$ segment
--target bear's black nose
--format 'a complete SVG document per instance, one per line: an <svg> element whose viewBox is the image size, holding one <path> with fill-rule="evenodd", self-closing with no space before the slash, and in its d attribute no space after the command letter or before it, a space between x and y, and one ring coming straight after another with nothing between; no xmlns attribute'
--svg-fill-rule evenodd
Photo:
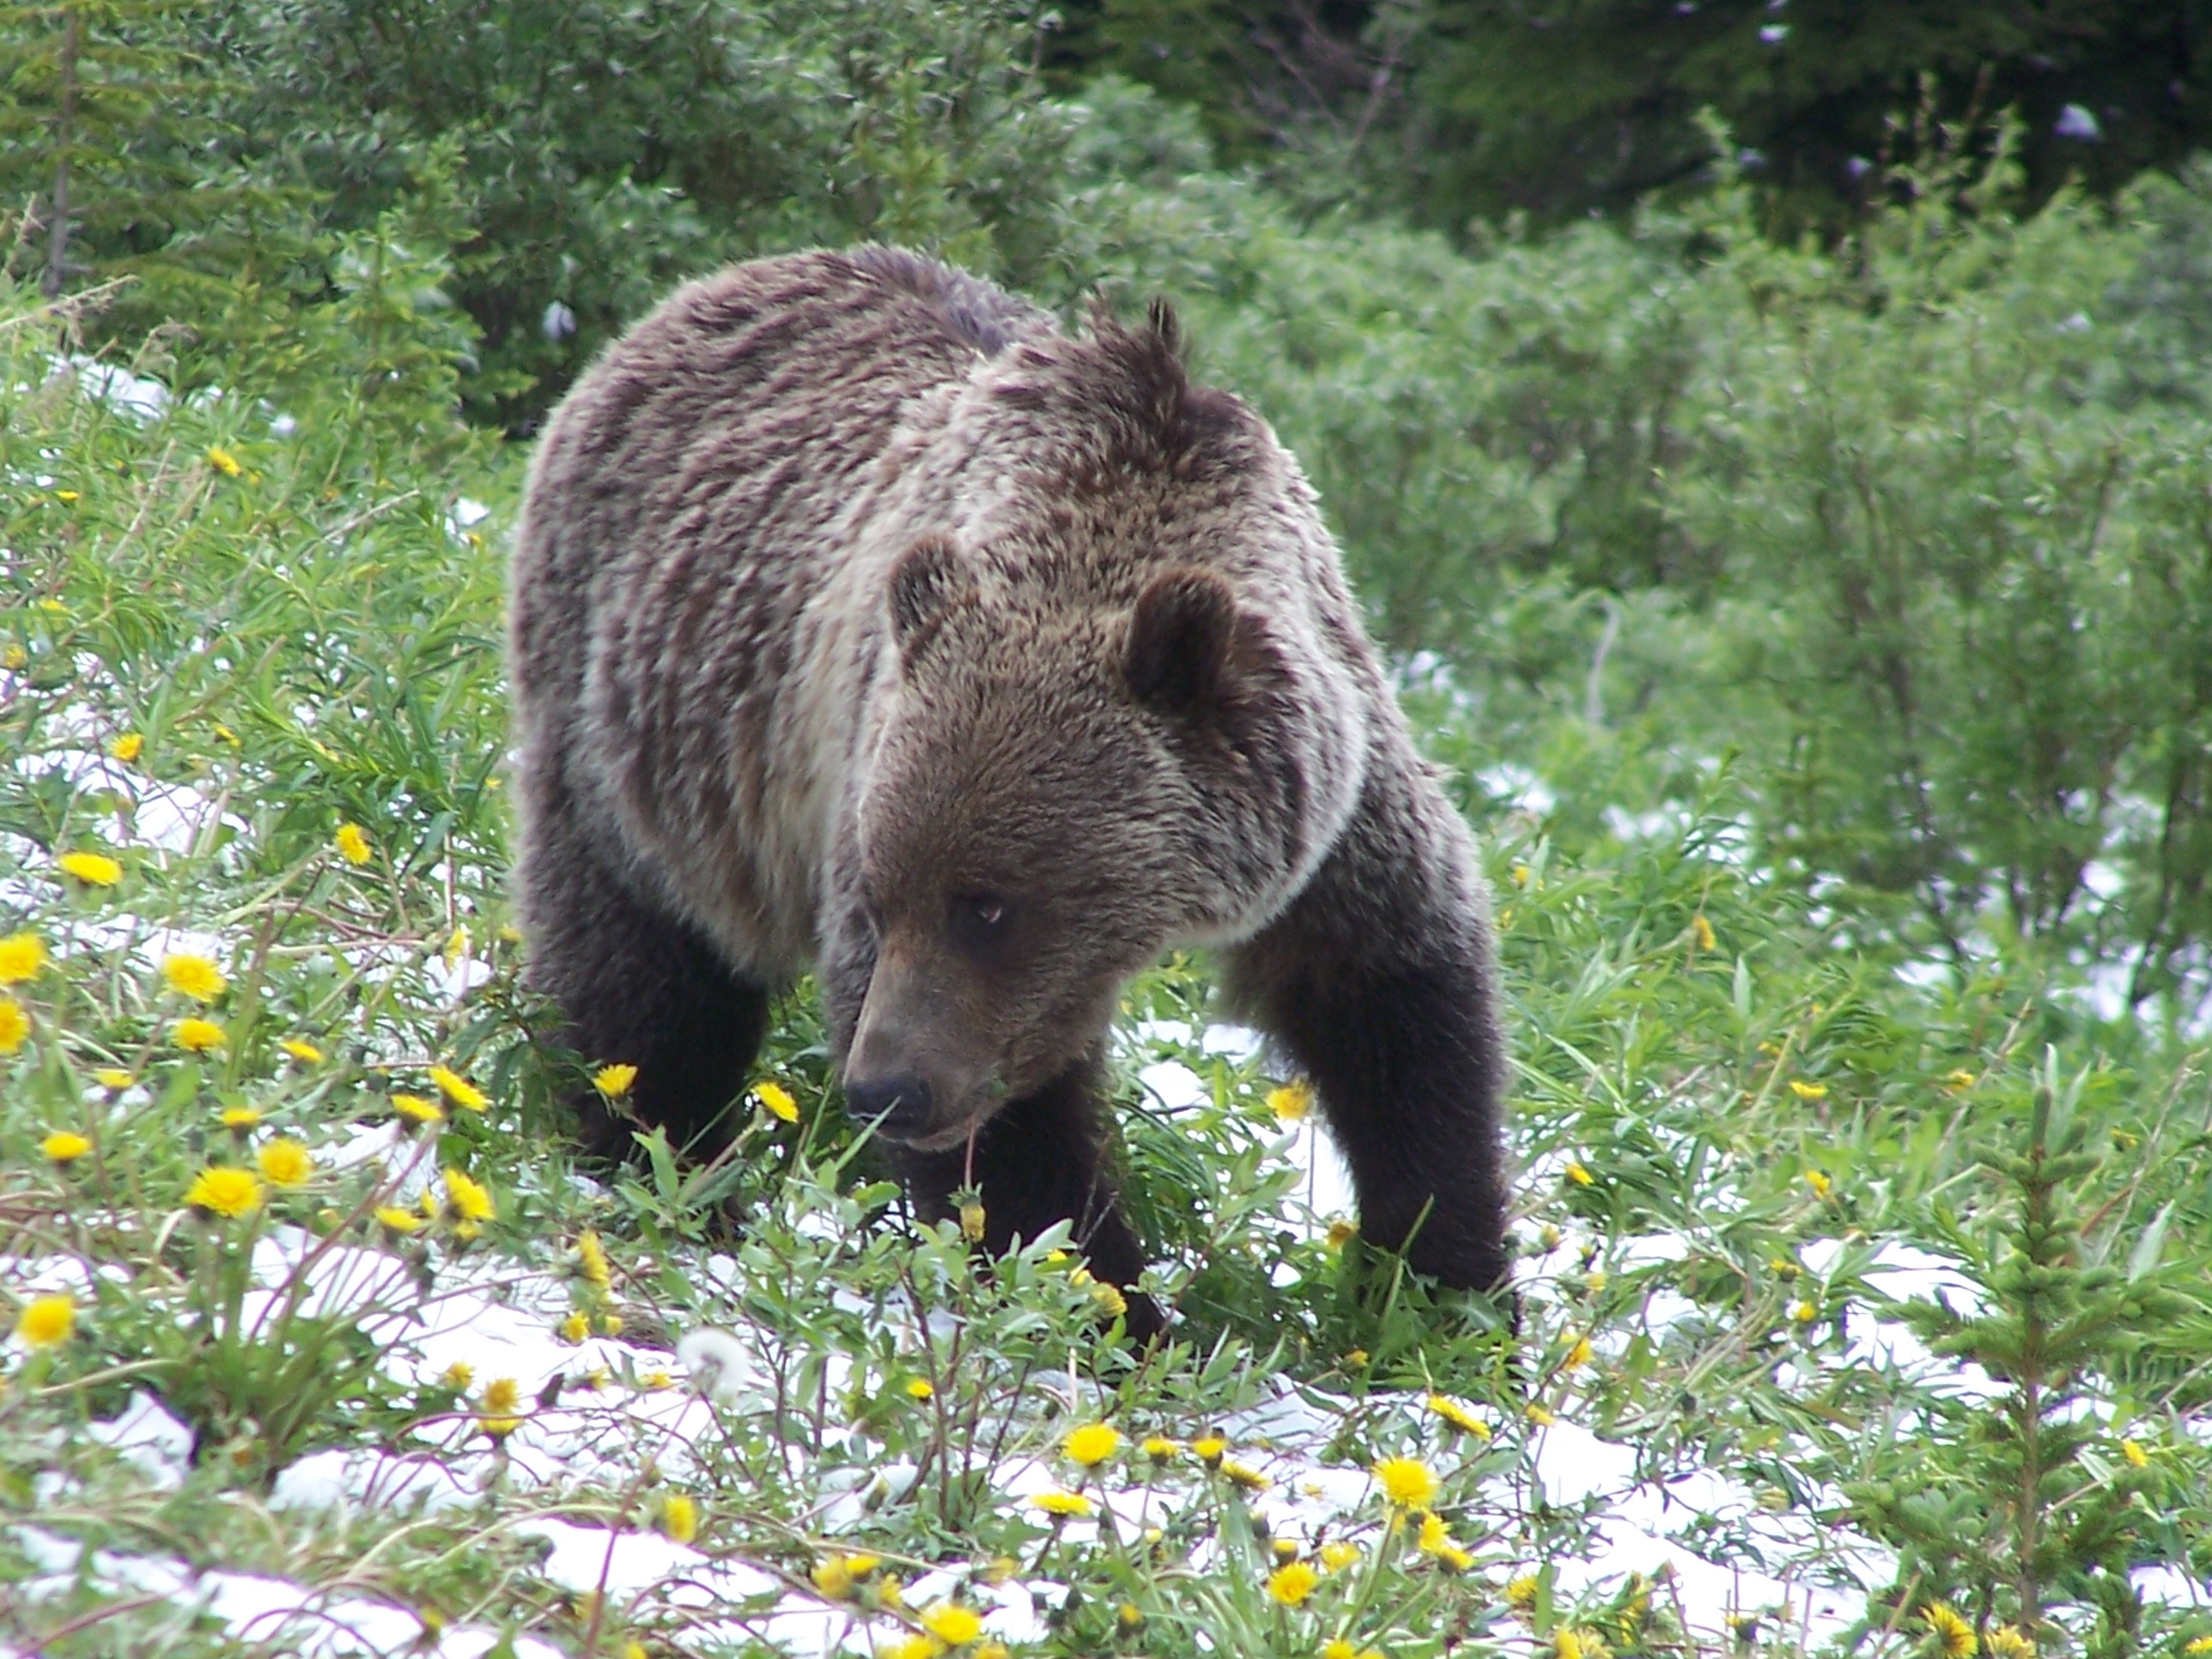
<svg viewBox="0 0 2212 1659"><path fill-rule="evenodd" d="M880 1133L896 1139L923 1129L930 1115L931 1095L928 1082L919 1074L908 1073L873 1079L848 1079L844 1087L848 1112L858 1120L876 1122Z"/></svg>

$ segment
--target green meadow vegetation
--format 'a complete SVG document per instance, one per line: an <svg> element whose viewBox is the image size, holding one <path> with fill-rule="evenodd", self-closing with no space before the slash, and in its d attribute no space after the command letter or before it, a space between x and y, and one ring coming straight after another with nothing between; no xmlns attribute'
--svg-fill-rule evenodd
<svg viewBox="0 0 2212 1659"><path fill-rule="evenodd" d="M1025 6L705 0L687 5L114 2L0 9L8 250L0 323L0 1654L598 1656L1721 1656L2212 1654L2212 173L2191 167L2027 193L2017 124L1923 121L1843 230L1796 240L1717 120L1697 185L1541 234L1506 217L1437 230L1387 196L1325 190L1337 150L1252 158L1252 131L1063 49ZM1200 372L1266 412L1312 473L1425 741L1481 836L1496 895L1513 1044L1519 1331L1488 1299L1437 1294L1357 1237L1300 1085L1211 1012L1208 963L1179 956L1131 987L1115 1054L1129 1204L1180 1322L1153 1353L1118 1341L1116 1301L1050 1236L1001 1261L909 1218L842 1112L809 988L782 1000L732 1154L702 1168L653 1136L619 1179L579 1172L553 1099L581 1070L619 1098L623 1056L564 1054L523 979L506 888L501 568L532 425L588 356L680 276L747 254L870 236L934 249L1075 314L1088 292L1176 301ZM52 234L59 161L77 204Z"/></svg>

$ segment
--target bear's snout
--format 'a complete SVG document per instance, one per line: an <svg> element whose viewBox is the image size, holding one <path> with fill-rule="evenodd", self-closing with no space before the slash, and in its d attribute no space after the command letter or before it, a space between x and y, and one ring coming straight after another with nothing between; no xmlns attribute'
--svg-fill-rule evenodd
<svg viewBox="0 0 2212 1659"><path fill-rule="evenodd" d="M932 1105L932 1091L927 1079L917 1073L908 1072L864 1079L848 1077L844 1086L848 1108L854 1118L875 1124L878 1133L895 1140L913 1140L927 1129Z"/></svg>

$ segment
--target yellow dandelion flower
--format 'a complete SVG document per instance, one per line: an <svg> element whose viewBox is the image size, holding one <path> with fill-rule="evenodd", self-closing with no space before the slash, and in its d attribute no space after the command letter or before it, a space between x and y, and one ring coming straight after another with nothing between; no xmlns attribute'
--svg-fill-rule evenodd
<svg viewBox="0 0 2212 1659"><path fill-rule="evenodd" d="M981 1616L971 1608L951 1603L941 1603L923 1611L919 1617L925 1630L950 1646L957 1647L974 1641L982 1633Z"/></svg>
<svg viewBox="0 0 2212 1659"><path fill-rule="evenodd" d="M1121 1291L1112 1284L1101 1281L1091 1285L1091 1294L1103 1313L1109 1318L1121 1317L1127 1312L1127 1300Z"/></svg>
<svg viewBox="0 0 2212 1659"><path fill-rule="evenodd" d="M11 641L0 650L0 666L10 671L19 671L28 665L28 654L20 644Z"/></svg>
<svg viewBox="0 0 2212 1659"><path fill-rule="evenodd" d="M663 1370L653 1370L643 1373L638 1379L639 1387L647 1391L663 1391L673 1387L673 1379L670 1373Z"/></svg>
<svg viewBox="0 0 2212 1659"><path fill-rule="evenodd" d="M443 1122L444 1114L434 1102L425 1097L406 1093L394 1093L391 1097L391 1103L396 1113L409 1123L425 1126Z"/></svg>
<svg viewBox="0 0 2212 1659"><path fill-rule="evenodd" d="M1717 938L1709 920L1701 912L1692 918L1692 929L1698 949L1710 952L1717 948Z"/></svg>
<svg viewBox="0 0 2212 1659"><path fill-rule="evenodd" d="M2124 1438L2120 1443L2120 1449L2124 1459L2130 1465L2138 1468L2148 1467L2150 1460L2143 1447L2132 1438Z"/></svg>
<svg viewBox="0 0 2212 1659"><path fill-rule="evenodd" d="M611 1267L599 1236L595 1231L586 1231L580 1235L577 1243L578 1273L586 1282L602 1291L611 1288Z"/></svg>
<svg viewBox="0 0 2212 1659"><path fill-rule="evenodd" d="M698 1511L695 1501L685 1493L669 1493L663 1498L657 1524L658 1531L672 1541L688 1546L696 1537L698 1524Z"/></svg>
<svg viewBox="0 0 2212 1659"><path fill-rule="evenodd" d="M467 1222L483 1222L495 1219L496 1213L493 1200L486 1188L466 1174L456 1169L448 1168L442 1171L447 1206L458 1217Z"/></svg>
<svg viewBox="0 0 2212 1659"><path fill-rule="evenodd" d="M926 1379L917 1377L908 1380L904 1386L904 1392L911 1398L918 1401L925 1401L933 1398L934 1387Z"/></svg>
<svg viewBox="0 0 2212 1659"><path fill-rule="evenodd" d="M121 865L111 857L92 852L79 851L63 854L56 862L64 873L88 886L111 887L120 882L123 872Z"/></svg>
<svg viewBox="0 0 2212 1659"><path fill-rule="evenodd" d="M210 465L228 477L235 479L243 472L242 465L234 455L222 447L210 447L206 453L206 459Z"/></svg>
<svg viewBox="0 0 2212 1659"><path fill-rule="evenodd" d="M1433 1500L1437 1485L1434 1474L1421 1462L1414 1458L1398 1457L1382 1460L1372 1465L1371 1473L1389 1501L1394 1507L1407 1510L1421 1509Z"/></svg>
<svg viewBox="0 0 2212 1659"><path fill-rule="evenodd" d="M416 1232L423 1224L423 1218L410 1209L392 1206L377 1206L374 1212L374 1218L384 1227L395 1234L404 1235Z"/></svg>
<svg viewBox="0 0 2212 1659"><path fill-rule="evenodd" d="M1431 1511L1425 1511L1420 1514L1418 1547L1423 1553L1434 1553L1451 1543L1449 1528L1441 1517Z"/></svg>
<svg viewBox="0 0 2212 1659"><path fill-rule="evenodd" d="M855 1587L877 1570L880 1563L877 1557L863 1553L842 1553L830 1556L816 1565L810 1576L818 1591L832 1601L848 1600Z"/></svg>
<svg viewBox="0 0 2212 1659"><path fill-rule="evenodd" d="M88 1154L91 1149L91 1142L85 1136L71 1132L61 1131L48 1134L40 1141L40 1150L43 1156L57 1164L65 1165Z"/></svg>
<svg viewBox="0 0 2212 1659"><path fill-rule="evenodd" d="M1577 1336L1563 1361L1565 1368L1570 1370L1578 1369L1590 1363L1594 1356L1594 1347L1587 1336Z"/></svg>
<svg viewBox="0 0 2212 1659"><path fill-rule="evenodd" d="M1366 1350L1356 1347L1343 1357L1343 1363L1348 1369L1358 1370L1364 1369L1370 1364L1370 1357Z"/></svg>
<svg viewBox="0 0 2212 1659"><path fill-rule="evenodd" d="M786 1123L796 1123L799 1116L797 1103L790 1092L773 1081L763 1081L751 1091L755 1100L769 1113Z"/></svg>
<svg viewBox="0 0 2212 1659"><path fill-rule="evenodd" d="M1818 1198L1825 1200L1831 1196L1832 1190L1832 1181L1824 1172L1815 1170L1806 1172L1804 1178L1808 1185Z"/></svg>
<svg viewBox="0 0 2212 1659"><path fill-rule="evenodd" d="M176 1022L172 1033L173 1040L179 1048L195 1054L206 1053L222 1048L227 1043L227 1036L220 1025L204 1018L188 1018Z"/></svg>
<svg viewBox="0 0 2212 1659"><path fill-rule="evenodd" d="M1948 1087L1954 1092L1960 1092L1972 1087L1978 1079L1976 1073L1962 1068L1954 1070L1948 1073L1945 1080Z"/></svg>
<svg viewBox="0 0 2212 1659"><path fill-rule="evenodd" d="M1811 1300L1800 1300L1790 1308L1790 1317L1796 1323L1809 1323L1817 1320L1819 1312L1817 1306Z"/></svg>
<svg viewBox="0 0 2212 1659"><path fill-rule="evenodd" d="M280 1137L260 1147L257 1158L262 1176L276 1188L290 1188L303 1184L315 1174L315 1163L307 1148L299 1140Z"/></svg>
<svg viewBox="0 0 2212 1659"><path fill-rule="evenodd" d="M2197 1637L2185 1644L2182 1651L2195 1659L2197 1656L2212 1654L2212 1635Z"/></svg>
<svg viewBox="0 0 2212 1659"><path fill-rule="evenodd" d="M1256 1492L1267 1490L1273 1483L1267 1475L1242 1463L1224 1458L1218 1466L1220 1474L1236 1486L1246 1491Z"/></svg>
<svg viewBox="0 0 2212 1659"><path fill-rule="evenodd" d="M1086 1517L1093 1512L1093 1506L1090 1498L1083 1494L1054 1490L1037 1493L1029 1500L1032 1506L1056 1517Z"/></svg>
<svg viewBox="0 0 2212 1659"><path fill-rule="evenodd" d="M439 1064L431 1067L429 1073L432 1082L451 1104L480 1113L486 1111L489 1103L488 1097L472 1084L448 1067Z"/></svg>
<svg viewBox="0 0 2212 1659"><path fill-rule="evenodd" d="M1145 1621L1145 1613L1133 1603L1124 1602L1118 1607L1116 1613L1117 1624L1125 1631L1133 1631L1141 1627Z"/></svg>
<svg viewBox="0 0 2212 1659"><path fill-rule="evenodd" d="M1506 1588L1506 1598L1509 1607L1517 1612L1526 1612L1534 1608L1538 1601L1540 1590L1540 1580L1536 1575L1521 1575L1511 1579Z"/></svg>
<svg viewBox="0 0 2212 1659"><path fill-rule="evenodd" d="M979 1201L971 1200L960 1205L958 1214L959 1227L963 1238L971 1243L981 1243L986 1237L988 1219L985 1206Z"/></svg>
<svg viewBox="0 0 2212 1659"><path fill-rule="evenodd" d="M1524 1407L1522 1415L1527 1421L1538 1427L1552 1426L1557 1420L1555 1414L1544 1406L1533 1402Z"/></svg>
<svg viewBox="0 0 2212 1659"><path fill-rule="evenodd" d="M595 1326L599 1334L608 1336L618 1335L623 1328L623 1321L620 1315L610 1312L602 1312L595 1316Z"/></svg>
<svg viewBox="0 0 2212 1659"><path fill-rule="evenodd" d="M1310 1115L1313 1102L1313 1095L1310 1085L1303 1080L1295 1081L1272 1090L1266 1095L1266 1105L1279 1122L1287 1125L1299 1122Z"/></svg>
<svg viewBox="0 0 2212 1659"><path fill-rule="evenodd" d="M252 1172L229 1166L214 1165L203 1170L189 1186L184 1196L185 1204L206 1214L236 1218L255 1210L261 1203L263 1195L260 1182Z"/></svg>
<svg viewBox="0 0 2212 1659"><path fill-rule="evenodd" d="M995 1642L986 1642L976 1646L973 1651L973 1659L1012 1659L1011 1650L1002 1644Z"/></svg>
<svg viewBox="0 0 2212 1659"><path fill-rule="evenodd" d="M2033 1641L2024 1632L2011 1625L1999 1625L1988 1633L1984 1644L1987 1651L1996 1659L2036 1659L2037 1650ZM2212 1641L2207 1641L2206 1648L2212 1650Z"/></svg>
<svg viewBox="0 0 2212 1659"><path fill-rule="evenodd" d="M1492 1431L1487 1425L1461 1403L1440 1394L1431 1394L1425 1401L1427 1409L1455 1430L1485 1440L1490 1439Z"/></svg>
<svg viewBox="0 0 2212 1659"><path fill-rule="evenodd" d="M565 1340L572 1344L580 1344L589 1334L589 1322L582 1312L572 1312L561 1322L558 1328L559 1335Z"/></svg>
<svg viewBox="0 0 2212 1659"><path fill-rule="evenodd" d="M65 504L72 504L82 498L79 491L58 489L53 492L57 500Z"/></svg>
<svg viewBox="0 0 2212 1659"><path fill-rule="evenodd" d="M517 1431L522 1424L520 1416L478 1416L477 1424L478 1430L497 1445Z"/></svg>
<svg viewBox="0 0 2212 1659"><path fill-rule="evenodd" d="M0 997L0 1056L12 1055L19 1051L28 1036L31 1028L28 1018L20 1005L11 999Z"/></svg>
<svg viewBox="0 0 2212 1659"><path fill-rule="evenodd" d="M1936 1638L1943 1659L1969 1659L1978 1650L1978 1642L1972 1625L1947 1603L1936 1602L1923 1607L1921 1616L1933 1635Z"/></svg>
<svg viewBox="0 0 2212 1659"><path fill-rule="evenodd" d="M1590 1170L1578 1160L1571 1160L1566 1164L1565 1172L1568 1180L1577 1186L1589 1186L1593 1184L1595 1178Z"/></svg>
<svg viewBox="0 0 2212 1659"><path fill-rule="evenodd" d="M33 933L21 933L0 939L0 987L11 987L33 978L43 969L48 959L46 949L41 939Z"/></svg>
<svg viewBox="0 0 2212 1659"><path fill-rule="evenodd" d="M1471 1553L1455 1543L1446 1540L1430 1552L1431 1557L1455 1572L1465 1572L1474 1565L1474 1558Z"/></svg>
<svg viewBox="0 0 2212 1659"><path fill-rule="evenodd" d="M137 760L143 750L144 739L142 734L135 732L127 732L116 737L108 745L107 753L113 759L121 763L129 764Z"/></svg>
<svg viewBox="0 0 2212 1659"><path fill-rule="evenodd" d="M258 1126L263 1115L258 1109L248 1107L231 1107L224 1109L219 1115L219 1122L226 1128L241 1135Z"/></svg>
<svg viewBox="0 0 2212 1659"><path fill-rule="evenodd" d="M58 1346L69 1338L75 1326L76 1310L73 1297L64 1292L34 1297L23 1306L15 1327L15 1334L27 1346L36 1349Z"/></svg>
<svg viewBox="0 0 2212 1659"><path fill-rule="evenodd" d="M1829 1091L1825 1085L1793 1079L1789 1085L1791 1092L1802 1101L1816 1101L1825 1098Z"/></svg>
<svg viewBox="0 0 2212 1659"><path fill-rule="evenodd" d="M482 1396L481 1407L485 1413L494 1415L512 1415L519 1410L520 1397L520 1382L513 1377L498 1377L487 1383Z"/></svg>
<svg viewBox="0 0 2212 1659"><path fill-rule="evenodd" d="M1178 1442L1164 1437L1152 1435L1141 1442L1139 1448L1141 1454L1152 1462L1163 1462L1172 1461L1182 1449Z"/></svg>
<svg viewBox="0 0 2212 1659"><path fill-rule="evenodd" d="M1340 1571L1357 1565L1362 1558L1363 1553L1359 1546L1346 1540L1335 1540L1322 1544L1318 1554L1325 1569L1331 1571Z"/></svg>
<svg viewBox="0 0 2212 1659"><path fill-rule="evenodd" d="M119 1068L100 1068L93 1073L94 1079L103 1088L118 1092L129 1089L136 1082L131 1073Z"/></svg>
<svg viewBox="0 0 2212 1659"><path fill-rule="evenodd" d="M1608 1281L1608 1275L1601 1270L1594 1270L1584 1274L1583 1281L1584 1291L1593 1296L1602 1291Z"/></svg>
<svg viewBox="0 0 2212 1659"><path fill-rule="evenodd" d="M1331 1250L1340 1250L1359 1235L1357 1223L1346 1218L1337 1218L1331 1220L1324 1237L1324 1245Z"/></svg>
<svg viewBox="0 0 2212 1659"><path fill-rule="evenodd" d="M625 1642L622 1652L622 1659L651 1659L649 1653L642 1644L633 1639Z"/></svg>
<svg viewBox="0 0 2212 1659"><path fill-rule="evenodd" d="M472 1384L473 1367L465 1362L456 1361L448 1366L441 1374L439 1379L441 1385L459 1393L465 1394Z"/></svg>
<svg viewBox="0 0 2212 1659"><path fill-rule="evenodd" d="M342 857L351 866L360 866L368 864L373 858L373 850L364 832L357 824L347 821L340 824L335 835L335 844Z"/></svg>
<svg viewBox="0 0 2212 1659"><path fill-rule="evenodd" d="M933 1637L925 1633L913 1636L875 1650L875 1659L934 1659L945 1651L943 1644Z"/></svg>
<svg viewBox="0 0 2212 1659"><path fill-rule="evenodd" d="M279 1047L283 1052L295 1060L306 1065L319 1065L324 1062L325 1056L324 1051L313 1043L299 1038L287 1038L280 1041Z"/></svg>
<svg viewBox="0 0 2212 1659"><path fill-rule="evenodd" d="M1578 1635L1575 1631L1562 1626L1555 1632L1553 1637L1554 1659L1585 1659L1584 1650Z"/></svg>
<svg viewBox="0 0 2212 1659"><path fill-rule="evenodd" d="M1270 1550L1278 1562L1285 1562L1297 1559L1300 1553L1299 1547L1294 1540L1276 1537L1270 1541Z"/></svg>
<svg viewBox="0 0 2212 1659"><path fill-rule="evenodd" d="M636 1079L638 1069L634 1064L609 1064L601 1066L593 1074L593 1085L602 1096L611 1100L619 1099L629 1093Z"/></svg>
<svg viewBox="0 0 2212 1659"><path fill-rule="evenodd" d="M1271 1599L1285 1607L1297 1607L1310 1596L1320 1581L1320 1575L1310 1564L1295 1561L1279 1568L1270 1575L1266 1584L1267 1593Z"/></svg>
<svg viewBox="0 0 2212 1659"><path fill-rule="evenodd" d="M1065 1455L1073 1462L1086 1468L1093 1468L1114 1456L1122 1445L1123 1437L1117 1430L1104 1423L1093 1423L1076 1427L1066 1436L1062 1446Z"/></svg>
<svg viewBox="0 0 2212 1659"><path fill-rule="evenodd" d="M452 971L469 955L471 942L468 928L464 925L458 927L450 936L441 952L441 957L448 971Z"/></svg>
<svg viewBox="0 0 2212 1659"><path fill-rule="evenodd" d="M1218 1466L1229 1447L1226 1440L1218 1436L1209 1435L1194 1439L1190 1445L1190 1450L1209 1467Z"/></svg>

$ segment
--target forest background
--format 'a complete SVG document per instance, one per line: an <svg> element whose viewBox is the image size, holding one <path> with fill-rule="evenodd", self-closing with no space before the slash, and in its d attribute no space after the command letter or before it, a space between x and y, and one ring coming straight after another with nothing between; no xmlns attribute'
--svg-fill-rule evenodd
<svg viewBox="0 0 2212 1659"><path fill-rule="evenodd" d="M1172 297L1188 323L1196 366L1275 423L1321 489L1370 619L1469 817L1486 832L1501 893L1520 1073L1533 1340L1549 1357L1531 1394L1480 1329L1446 1337L1441 1314L1344 1242L1292 1237L1271 1209L1269 1090L1201 1047L1203 962L1173 963L1135 995L1140 1060L1207 1079L1212 1116L1137 1112L1127 1131L1138 1214L1196 1340L1227 1346L1201 1385L1107 1356L1091 1381L1131 1415L1194 1420L1280 1371L1345 1389L1455 1388L1502 1425L1572 1403L1594 1426L1713 1467L1753 1467L1782 1509L1848 1524L1890 1551L1859 1616L1820 1639L1954 1652L1954 1603L1977 1645L2002 1632L2049 1651L2212 1650L2202 1408L2212 1389L2212 12L2200 3L1856 4L1845 0L113 0L0 7L0 202L8 226L3 933L39 961L15 975L0 1245L17 1262L84 1262L76 1349L19 1334L21 1385L0 1403L11 1502L101 1492L56 1534L117 1548L224 1538L230 1493L265 1494L311 1453L373 1444L418 1450L428 1426L507 1419L331 1365L327 1331L249 1339L202 1307L188 1340L147 1311L214 1294L149 1195L259 1154L203 1125L218 1106L291 1123L322 1158L392 1091L395 1055L452 1061L489 1084L501 1137L458 1110L447 1158L488 1184L538 1269L590 1226L617 1249L616 1282L667 1334L704 1316L672 1264L717 1209L805 1200L873 1226L889 1203L841 1194L846 1148L816 1030L789 1009L771 1051L809 1138L704 1188L664 1163L586 1202L518 1151L550 1122L542 1042L501 927L499 530L542 414L599 349L676 282L733 258L876 238L988 273L1075 318L1092 294ZM1603 1638L1625 1653L1702 1641L1616 1577L1576 1581L1559 1564L1590 1547L1603 1505L1497 1523L1497 1580L1377 1568L1359 1615L1393 1654ZM513 1548L500 1529L337 1543L285 1532L277 1565L302 1581L540 1632L572 1651L686 1639L695 1616L642 1592L621 1614L483 1562ZM1057 1651L1196 1651L1197 1632L1250 1615L1247 1651L1310 1652L1304 1598L1235 1601L1222 1558L1054 1565L1085 1591L1037 1639ZM1984 1368L1987 1401L1932 1405L1925 1376L1862 1373L1846 1312L1886 1304L1869 1273L1885 1240L1936 1254L1976 1286L1982 1318L1920 1310L1937 1352ZM126 1651L149 1638L139 1588L73 1558L67 1594L0 1614L26 1651ZM143 1379L193 1433L183 1489L137 1491L91 1433ZM1005 1541L950 1487L893 1504L872 1547L922 1561ZM803 1504L766 1518L725 1495L721 1559L769 1564L803 1589L825 1550ZM117 1182L98 1243L55 1218L70 1160L40 1149L78 1124ZM806 1310L745 1305L896 1393L912 1352L870 1356L880 1333L806 1327ZM961 1316L1008 1321L1005 1365L1050 1297L1011 1271ZM173 1053L178 998L226 1016L223 1043ZM113 882L42 874L89 842L121 854ZM951 1465L937 1441L878 1419L879 1453ZM157 974L161 950L219 963L216 996ZM145 827L171 789L203 804L175 846ZM1715 1641L1820 1644L1752 1614ZM2145 1598L2152 1566L2194 1574L2197 1600ZM1487 1477L1471 1458L1454 1524L1476 1530ZM132 1311L105 1304L93 1268L125 1263ZM647 1512L627 1487L591 1512L618 1529ZM1686 1296L1696 1318L1654 1322L1652 1297ZM884 1257L817 1264L823 1274L888 1272ZM54 1550L10 1534L23 1573Z"/></svg>

